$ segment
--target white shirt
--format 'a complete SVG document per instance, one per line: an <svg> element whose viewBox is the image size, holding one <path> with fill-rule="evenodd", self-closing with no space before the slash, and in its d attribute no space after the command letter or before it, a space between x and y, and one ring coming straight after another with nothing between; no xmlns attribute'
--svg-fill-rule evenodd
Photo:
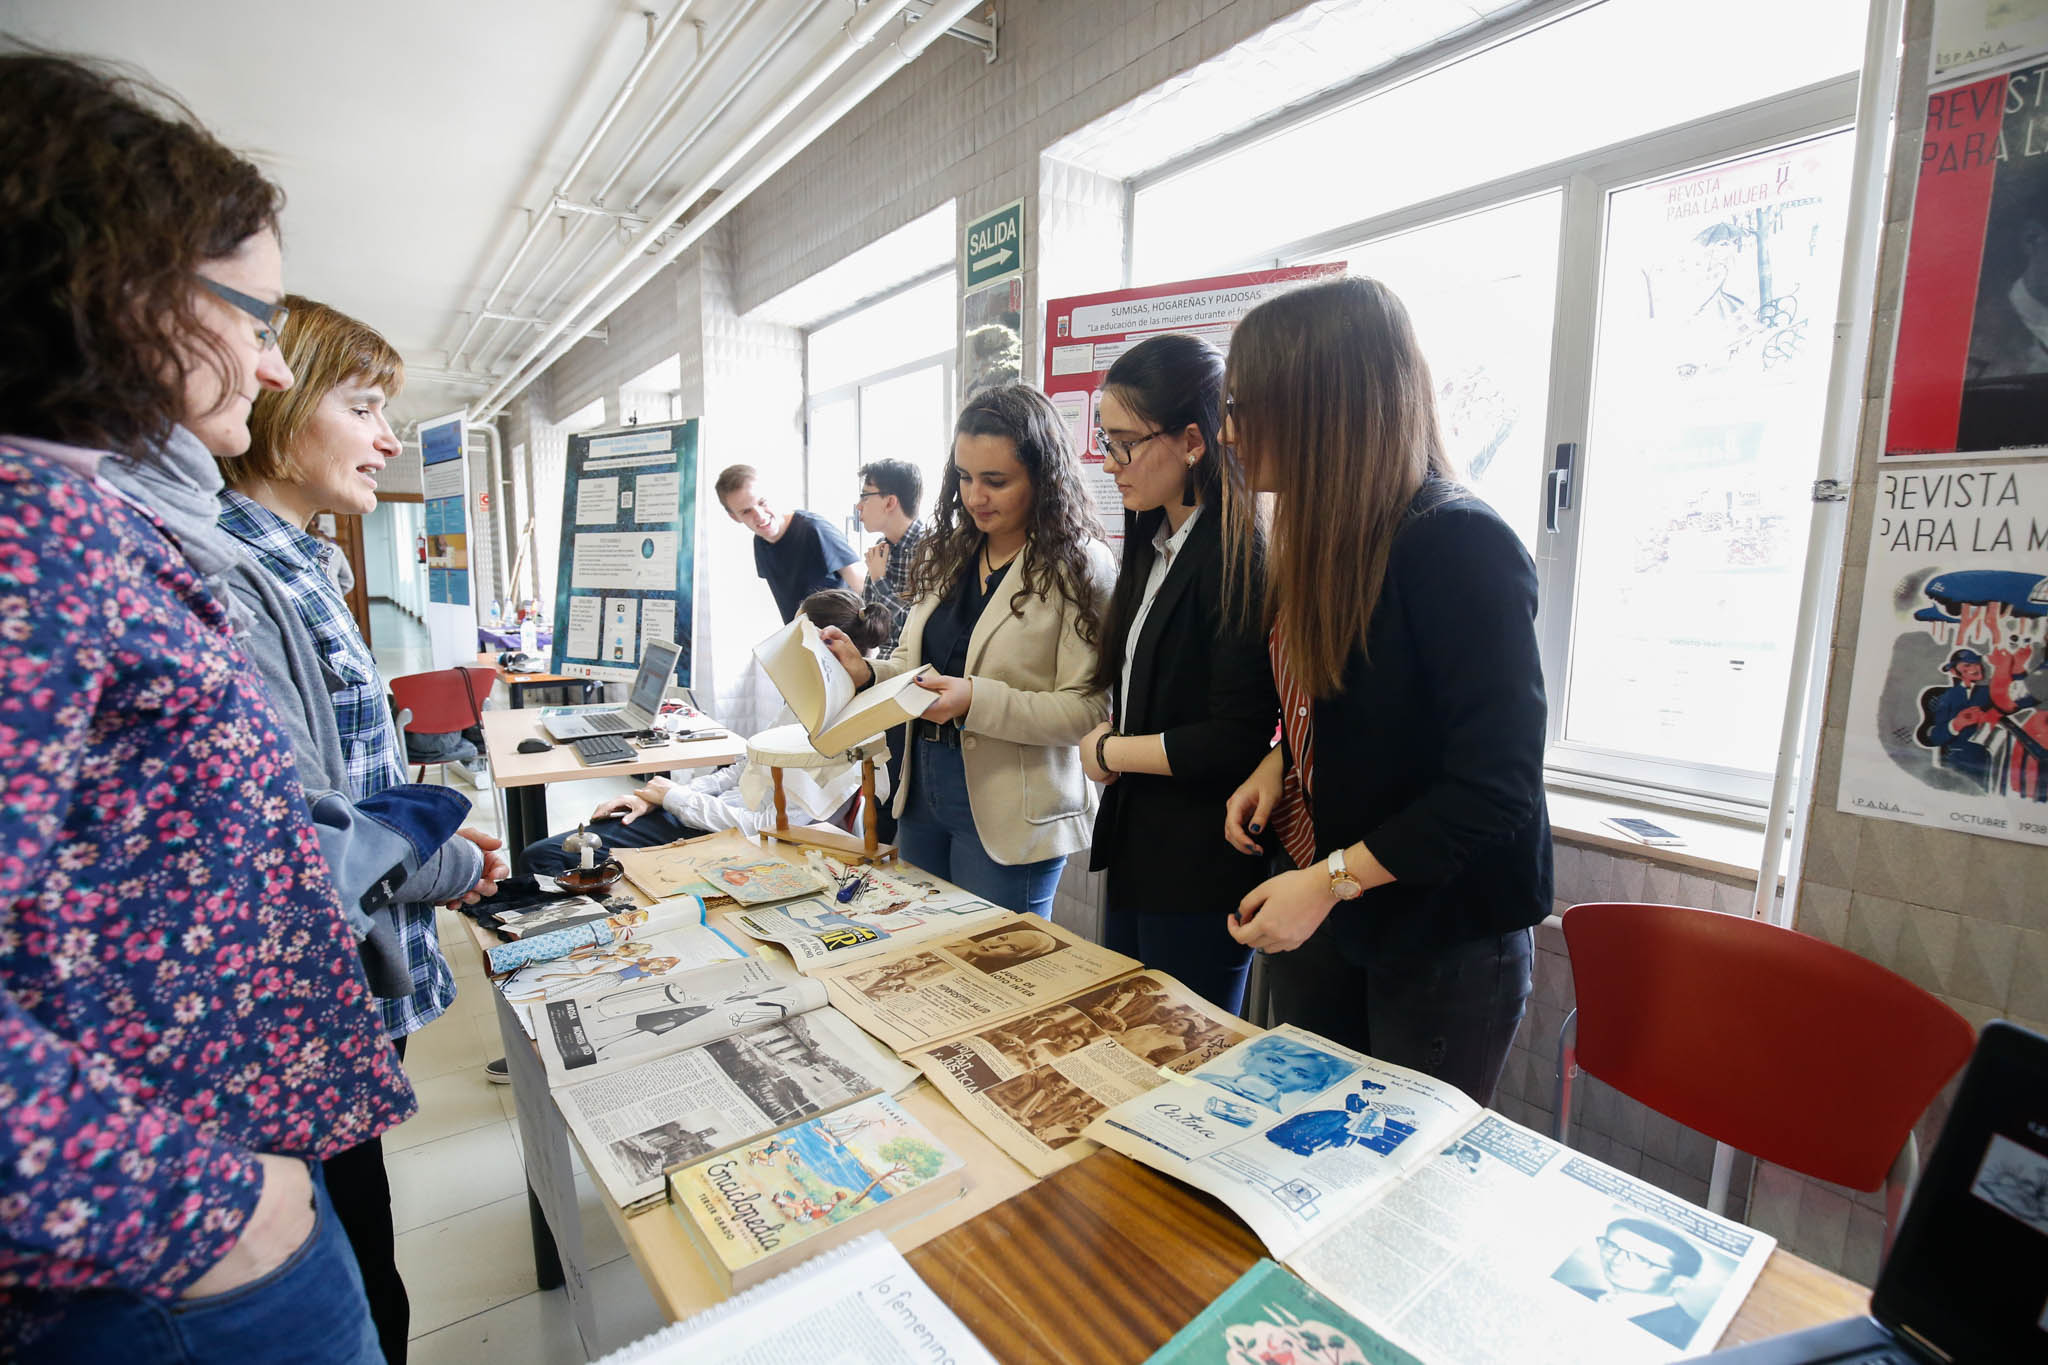
<svg viewBox="0 0 2048 1365"><path fill-rule="evenodd" d="M1176 531L1170 533L1170 521L1163 518L1152 537L1155 554L1144 588L1140 605L1127 635L1121 681L1122 704L1118 708L1119 722L1128 716L1131 675L1138 642L1149 612L1174 560L1204 510L1199 504Z"/></svg>

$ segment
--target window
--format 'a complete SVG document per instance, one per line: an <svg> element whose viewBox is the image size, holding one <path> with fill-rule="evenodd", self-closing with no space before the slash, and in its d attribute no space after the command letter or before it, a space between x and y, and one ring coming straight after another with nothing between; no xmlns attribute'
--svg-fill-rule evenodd
<svg viewBox="0 0 2048 1365"><path fill-rule="evenodd" d="M1406 302L1431 367L1447 441L1467 479L1521 534L1537 562L1554 782L1631 789L1683 805L1737 811L1765 804L1786 691L1846 221L1854 90L1866 9L1861 0L1733 0L1716 8L1675 10L1661 0L1604 0L1470 55L1225 145L1212 159L1129 184L1133 280L1151 282L1331 258L1388 283Z"/></svg>
<svg viewBox="0 0 2048 1365"><path fill-rule="evenodd" d="M619 393L621 425L653 424L682 419L681 369L679 356L672 355L622 385Z"/></svg>
<svg viewBox="0 0 2048 1365"><path fill-rule="evenodd" d="M853 506L859 488L857 472L864 463L883 458L905 459L918 467L925 479L925 516L950 453L958 298L954 269L948 265L943 271L806 333L807 379L808 506L858 535L859 521Z"/></svg>

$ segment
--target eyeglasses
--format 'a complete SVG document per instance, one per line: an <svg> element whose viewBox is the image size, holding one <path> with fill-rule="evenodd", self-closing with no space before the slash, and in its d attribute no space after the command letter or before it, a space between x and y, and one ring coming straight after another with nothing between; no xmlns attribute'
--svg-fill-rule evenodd
<svg viewBox="0 0 2048 1365"><path fill-rule="evenodd" d="M863 502L869 498L874 497L887 496L883 491L874 489L863 489L859 494L856 502Z"/></svg>
<svg viewBox="0 0 2048 1365"><path fill-rule="evenodd" d="M1233 418L1237 405L1234 395L1226 394L1223 399L1223 411L1226 418Z"/></svg>
<svg viewBox="0 0 2048 1365"><path fill-rule="evenodd" d="M281 303L269 302L242 292L200 275L199 284L227 303L254 318L259 324L258 338L266 351L278 345L290 310Z"/></svg>
<svg viewBox="0 0 2048 1365"><path fill-rule="evenodd" d="M1672 1265L1656 1260L1649 1256L1601 1236L1596 1239L1598 1246L1618 1263L1634 1265L1643 1269L1667 1273L1673 1269Z"/></svg>
<svg viewBox="0 0 2048 1365"><path fill-rule="evenodd" d="M1164 429L1158 429L1128 440L1121 440L1110 437L1104 429L1098 426L1095 432L1097 442L1107 457L1122 466L1130 465L1138 447L1159 436L1170 434Z"/></svg>

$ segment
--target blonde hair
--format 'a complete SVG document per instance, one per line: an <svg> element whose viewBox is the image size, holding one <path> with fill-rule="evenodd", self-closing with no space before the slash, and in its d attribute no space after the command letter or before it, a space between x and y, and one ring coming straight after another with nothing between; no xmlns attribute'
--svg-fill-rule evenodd
<svg viewBox="0 0 2048 1365"><path fill-rule="evenodd" d="M241 486L260 481L294 482L301 476L290 455L322 402L333 389L352 381L384 389L387 400L396 396L405 382L402 356L374 329L324 304L295 294L283 300L291 312L280 340L281 353L295 380L288 391L262 390L254 403L249 423L252 443L245 454L216 460L228 485Z"/></svg>

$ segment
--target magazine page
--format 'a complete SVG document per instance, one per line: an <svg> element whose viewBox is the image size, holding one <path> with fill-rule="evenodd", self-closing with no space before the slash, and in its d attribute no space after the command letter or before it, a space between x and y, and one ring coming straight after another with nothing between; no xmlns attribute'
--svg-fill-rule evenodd
<svg viewBox="0 0 2048 1365"><path fill-rule="evenodd" d="M602 917L570 923L567 927L543 926L511 941L491 946L485 951L489 971L494 975L509 973L529 964L559 960L588 947L601 947L668 931L704 925L704 902L696 896L681 896L642 907L615 899L613 904L623 904L628 908L615 908Z"/></svg>
<svg viewBox="0 0 2048 1365"><path fill-rule="evenodd" d="M781 1022L826 1004L824 989L779 963L757 958L745 958L655 979L626 982L607 990L550 999L531 1008L535 1042L552 1087L571 1086L628 1069L650 1059Z"/></svg>
<svg viewBox="0 0 2048 1365"><path fill-rule="evenodd" d="M1280 1362L1297 1362L1301 1365L1423 1365L1413 1355L1394 1346L1271 1260L1262 1259L1144 1363L1148 1365L1276 1365Z"/></svg>
<svg viewBox="0 0 2048 1365"><path fill-rule="evenodd" d="M1285 1260L1314 1234L1360 1207L1371 1195L1426 1160L1481 1111L1460 1090L1433 1078L1371 1058L1293 1026L1283 1026L1238 1045L1189 1074L1111 1108L1088 1127L1085 1136L1217 1197L1245 1220L1276 1258Z"/></svg>
<svg viewBox="0 0 2048 1365"><path fill-rule="evenodd" d="M670 1168L877 1093L897 1093L918 1074L897 1062L839 1013L826 1007L747 1034L719 1040L557 1091L554 1096L595 1177L620 1208L663 1194L663 1174Z"/></svg>
<svg viewBox="0 0 2048 1365"><path fill-rule="evenodd" d="M774 855L755 852L750 855L701 859L697 865L698 876L719 893L747 906L783 901L815 894L828 889L825 878L809 868Z"/></svg>
<svg viewBox="0 0 2048 1365"><path fill-rule="evenodd" d="M1049 921L1011 911L955 934L935 937L865 962L814 969L836 1006L901 1054L1006 1019L1109 981L1141 967L1137 961L1095 945Z"/></svg>
<svg viewBox="0 0 2048 1365"><path fill-rule="evenodd" d="M733 911L723 916L724 922L747 936L784 947L799 970L809 974L824 967L873 958L918 941L1005 916L1011 913L984 901L968 898L941 908L931 908L924 902L893 902L866 896L847 905L827 898L812 898L783 905Z"/></svg>
<svg viewBox="0 0 2048 1365"><path fill-rule="evenodd" d="M658 978L744 957L738 947L717 929L699 926L600 944L586 944L562 958L527 964L498 981L498 987L532 1037L529 1006L551 999L611 990L627 984Z"/></svg>
<svg viewBox="0 0 2048 1365"><path fill-rule="evenodd" d="M875 1233L802 1265L694 1318L667 1327L601 1360L597 1365L829 1365L857 1360L863 1365L996 1365L996 1361L883 1236Z"/></svg>
<svg viewBox="0 0 2048 1365"><path fill-rule="evenodd" d="M1182 1075L1193 1071L1259 1032L1241 1019L1223 1012L1169 976L1148 970L906 1056L965 1117L1035 1175L1042 1177L1095 1151L1098 1145L1080 1134L1102 1111L1158 1087L1161 1068Z"/></svg>
<svg viewBox="0 0 2048 1365"><path fill-rule="evenodd" d="M1325 1231L1289 1258L1294 1270L1338 1303L1427 1358L1483 1365L1571 1365L1588 1360L1649 1365L1711 1350L1738 1310L1774 1246L1774 1238L1723 1218L1487 1111L1464 1133L1365 1210Z"/></svg>
<svg viewBox="0 0 2048 1365"><path fill-rule="evenodd" d="M626 897L612 896L601 902L586 896L574 897L543 909L498 918L494 928L503 936L516 942L543 933L601 920L610 920L616 937L630 936L631 931L648 934L706 923L704 903L695 895L677 895L643 906Z"/></svg>
<svg viewBox="0 0 2048 1365"><path fill-rule="evenodd" d="M700 860L727 856L758 857L762 850L749 836L733 830L724 830L648 849L614 849L613 857L625 868L626 880L651 900L660 900L683 894L695 894L713 906L723 905L732 898L704 881L697 870Z"/></svg>

